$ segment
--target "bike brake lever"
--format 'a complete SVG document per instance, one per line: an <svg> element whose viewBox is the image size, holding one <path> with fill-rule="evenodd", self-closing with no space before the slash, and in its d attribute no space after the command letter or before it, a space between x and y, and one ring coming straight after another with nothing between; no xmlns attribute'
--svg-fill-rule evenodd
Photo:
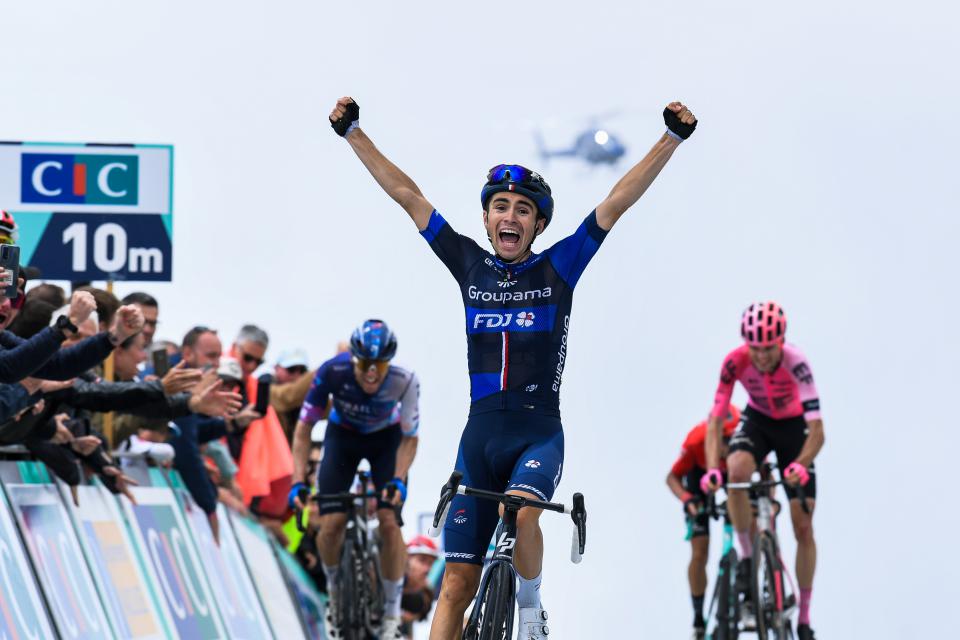
<svg viewBox="0 0 960 640"><path fill-rule="evenodd" d="M573 499L573 507L571 511L571 516L575 526L571 547L571 561L576 564L580 563L585 550L586 538L586 512L583 494L575 493Z"/></svg>
<svg viewBox="0 0 960 640"><path fill-rule="evenodd" d="M393 505L393 509L398 526L403 527L404 525L402 514L402 505ZM398 490L395 484L388 484L386 488L387 498L391 501Z"/></svg>
<svg viewBox="0 0 960 640"><path fill-rule="evenodd" d="M810 514L811 512L807 501L805 489L803 485L798 483L796 486L796 493L801 505L801 507L805 514Z"/></svg>
<svg viewBox="0 0 960 640"><path fill-rule="evenodd" d="M451 475L447 483L441 488L441 498L433 520L432 525L428 530L428 535L435 538L439 537L442 525L446 521L452 502L463 476L460 471L454 471Z"/></svg>

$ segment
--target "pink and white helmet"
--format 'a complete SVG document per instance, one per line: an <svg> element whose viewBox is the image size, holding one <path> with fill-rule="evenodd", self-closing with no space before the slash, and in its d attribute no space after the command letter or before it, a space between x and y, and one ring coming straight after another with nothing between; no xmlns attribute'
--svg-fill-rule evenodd
<svg viewBox="0 0 960 640"><path fill-rule="evenodd" d="M746 343L751 346L763 347L783 343L787 324L787 318L782 308L774 301L765 301L752 304L743 312L741 323L741 334Z"/></svg>

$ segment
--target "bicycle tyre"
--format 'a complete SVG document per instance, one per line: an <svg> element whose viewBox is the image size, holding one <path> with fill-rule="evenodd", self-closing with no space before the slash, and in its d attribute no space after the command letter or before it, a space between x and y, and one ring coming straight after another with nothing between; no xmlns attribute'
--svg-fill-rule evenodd
<svg viewBox="0 0 960 640"><path fill-rule="evenodd" d="M385 596L381 579L379 555L376 548L371 548L366 556L363 575L364 623L368 633L367 638L375 638L379 631L382 623L385 603Z"/></svg>
<svg viewBox="0 0 960 640"><path fill-rule="evenodd" d="M356 550L352 541L348 537L344 542L343 550L341 555L340 570L338 580L339 584L336 615L338 616L343 640L364 640L365 626L362 613L362 606L358 606L362 599L358 583Z"/></svg>
<svg viewBox="0 0 960 640"><path fill-rule="evenodd" d="M510 622L515 596L515 580L512 566L502 562L497 562L490 567L491 575L487 583L483 597L476 603L481 609L479 621L479 640L511 640L512 626Z"/></svg>
<svg viewBox="0 0 960 640"><path fill-rule="evenodd" d="M775 540L769 533L764 532L758 535L754 545L752 587L753 601L756 613L757 635L760 640L786 640L785 619L783 608L783 577Z"/></svg>
<svg viewBox="0 0 960 640"><path fill-rule="evenodd" d="M712 640L737 640L739 633L738 621L740 616L739 605L739 595L736 587L737 555L735 549L730 549L721 559L717 577L717 585L715 589L716 611L716 625Z"/></svg>

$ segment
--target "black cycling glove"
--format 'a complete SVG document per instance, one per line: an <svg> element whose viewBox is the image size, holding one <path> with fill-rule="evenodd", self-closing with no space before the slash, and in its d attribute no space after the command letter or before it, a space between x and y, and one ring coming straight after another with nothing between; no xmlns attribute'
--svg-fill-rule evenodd
<svg viewBox="0 0 960 640"><path fill-rule="evenodd" d="M358 123L359 117L359 108L357 102L353 101L346 105L346 114L334 122L331 118L331 125L335 132L341 137L345 136L353 123Z"/></svg>
<svg viewBox="0 0 960 640"><path fill-rule="evenodd" d="M686 140L693 133L697 125L696 119L692 124L685 124L681 122L677 114L668 107L664 109L663 115L666 126L672 132L684 140Z"/></svg>

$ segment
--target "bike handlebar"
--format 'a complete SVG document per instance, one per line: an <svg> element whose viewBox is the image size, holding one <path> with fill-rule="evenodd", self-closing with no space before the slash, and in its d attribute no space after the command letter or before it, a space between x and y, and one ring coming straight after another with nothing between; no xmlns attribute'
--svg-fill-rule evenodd
<svg viewBox="0 0 960 640"><path fill-rule="evenodd" d="M330 494L319 494L309 495L307 488L302 488L298 494L300 500L303 505L309 502L339 502L348 508L355 500L360 499L378 498L379 494L374 491L368 491L362 494L346 492ZM303 534L309 528L302 523L303 509L295 507L295 522L298 530ZM402 504L392 506L398 524L401 528L404 524L402 516ZM392 499L397 490L396 485L390 485L386 487L387 498Z"/></svg>
<svg viewBox="0 0 960 640"><path fill-rule="evenodd" d="M768 480L733 483L728 483L724 486L728 489L740 489L754 491L771 488L781 484L785 487L790 486L795 490L802 509L807 514L811 513L806 497L805 488L802 484L790 485L782 478L779 480Z"/></svg>
<svg viewBox="0 0 960 640"><path fill-rule="evenodd" d="M438 538L442 524L447 518L453 499L456 495L473 496L499 502L508 510L517 511L524 507L532 507L571 515L575 527L570 559L575 563L579 563L585 550L586 536L586 513L584 497L581 493L574 494L572 506L549 502L512 494L508 494L473 488L461 484L463 476L460 472L454 471L447 482L441 489L441 495L432 524L428 531L430 536Z"/></svg>

